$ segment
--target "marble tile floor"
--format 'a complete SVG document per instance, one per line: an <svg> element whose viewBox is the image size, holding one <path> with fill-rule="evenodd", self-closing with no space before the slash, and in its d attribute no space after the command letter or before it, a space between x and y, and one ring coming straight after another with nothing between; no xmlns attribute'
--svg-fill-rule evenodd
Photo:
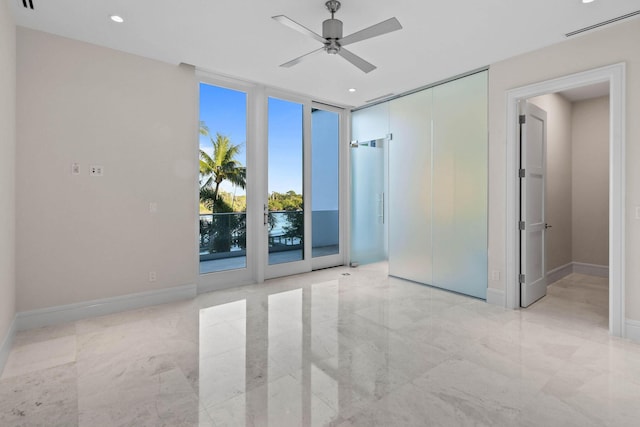
<svg viewBox="0 0 640 427"><path fill-rule="evenodd" d="M547 296L528 309L515 311L490 306L482 301L386 276L385 263L351 269L340 267L202 295L195 299L17 333L14 347L0 379L0 426L341 426L636 426L640 417L640 345L607 335L607 279L573 274L552 285Z"/></svg>

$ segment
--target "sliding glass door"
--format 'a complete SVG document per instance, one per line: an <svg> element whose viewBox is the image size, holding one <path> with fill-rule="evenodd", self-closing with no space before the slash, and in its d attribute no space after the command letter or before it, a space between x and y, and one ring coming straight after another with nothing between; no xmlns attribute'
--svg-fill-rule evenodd
<svg viewBox="0 0 640 427"><path fill-rule="evenodd" d="M265 222L268 230L268 237L267 241L268 253L267 261L269 265L304 262L308 255L305 251L306 234L305 229L305 184L304 149L305 142L304 129L304 105L297 102L268 97L268 185ZM306 267L300 267L303 271Z"/></svg>
<svg viewBox="0 0 640 427"><path fill-rule="evenodd" d="M343 264L342 239L344 226L340 212L343 194L340 185L343 180L341 173L341 138L343 114L340 109L314 103L271 96L268 100L268 136L267 140L268 174L267 200L264 206L264 219L267 230L267 259L266 277L275 277Z"/></svg>
<svg viewBox="0 0 640 427"><path fill-rule="evenodd" d="M344 139L342 110L258 88L206 80L199 84L199 178L198 182L199 210L197 219L198 235L200 285L207 289L218 289L229 283L246 283L343 264L342 240L344 225L341 213L342 200L341 143Z"/></svg>
<svg viewBox="0 0 640 427"><path fill-rule="evenodd" d="M341 174L340 160L341 122L342 115L340 110L322 105L314 105L311 110L311 187L312 233L311 240L313 268L323 268L342 263L342 254L341 236L345 227L341 222L341 189L343 181Z"/></svg>

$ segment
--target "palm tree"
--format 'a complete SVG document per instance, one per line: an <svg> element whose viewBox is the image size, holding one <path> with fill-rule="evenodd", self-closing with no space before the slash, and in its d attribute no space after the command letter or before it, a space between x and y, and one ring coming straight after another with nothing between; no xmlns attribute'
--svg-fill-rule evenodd
<svg viewBox="0 0 640 427"><path fill-rule="evenodd" d="M207 180L201 185L200 192L200 198L214 213L222 207L222 201L219 197L219 188L221 183L226 180L233 184L244 189L246 186L246 168L235 158L240 152L241 145L232 144L228 137L217 133L215 139L209 135L209 132L205 125L201 123L200 129L200 133L204 135L208 135L213 146L213 152L211 156L203 150L200 150L200 175Z"/></svg>
<svg viewBox="0 0 640 427"><path fill-rule="evenodd" d="M214 213L211 225L200 223L200 235L207 234L209 238L209 252L229 252L233 243L232 234L237 235L238 241L234 243L245 248L246 230L246 220L244 215L215 215L216 213L231 212L232 208L220 197L219 190L220 185L225 179L237 187L246 188L246 168L235 157L239 154L241 145L232 144L228 137L217 133L215 139L210 134L205 122L200 122L200 135L208 136L213 146L212 155L200 149L200 173L201 177L200 196L200 201ZM207 179L203 184L202 179Z"/></svg>

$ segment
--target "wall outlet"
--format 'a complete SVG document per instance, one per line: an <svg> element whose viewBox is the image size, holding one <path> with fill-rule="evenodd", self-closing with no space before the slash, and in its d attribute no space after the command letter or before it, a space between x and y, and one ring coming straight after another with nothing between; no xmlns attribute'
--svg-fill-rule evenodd
<svg viewBox="0 0 640 427"><path fill-rule="evenodd" d="M152 213L157 213L158 209L158 203L156 202L150 202L149 207L149 212Z"/></svg>
<svg viewBox="0 0 640 427"><path fill-rule="evenodd" d="M103 176L104 170L103 166L99 165L91 165L89 169L89 175L92 176Z"/></svg>
<svg viewBox="0 0 640 427"><path fill-rule="evenodd" d="M80 173L80 167L79 163L75 162L71 164L71 174L74 175L79 175Z"/></svg>
<svg viewBox="0 0 640 427"><path fill-rule="evenodd" d="M157 276L155 271L150 271L149 274L149 281L151 282L155 282L157 280Z"/></svg>
<svg viewBox="0 0 640 427"><path fill-rule="evenodd" d="M491 278L494 281L499 281L500 279L500 271L492 271Z"/></svg>

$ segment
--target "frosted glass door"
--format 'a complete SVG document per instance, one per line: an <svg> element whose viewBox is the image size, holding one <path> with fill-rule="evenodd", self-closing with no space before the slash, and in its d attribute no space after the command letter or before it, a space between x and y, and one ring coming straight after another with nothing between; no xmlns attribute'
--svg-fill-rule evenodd
<svg viewBox="0 0 640 427"><path fill-rule="evenodd" d="M422 283L431 283L432 264L431 231L431 162L431 117L432 89L419 92L390 102L390 127L392 131L392 139L389 143L389 260L389 274Z"/></svg>
<svg viewBox="0 0 640 427"><path fill-rule="evenodd" d="M387 256L385 230L385 159L386 141L378 141L385 138L389 132L389 107L387 103L362 110L352 113L352 139L358 142L358 146L350 148L351 174L351 248L350 261L362 264L385 260Z"/></svg>
<svg viewBox="0 0 640 427"><path fill-rule="evenodd" d="M433 285L480 298L486 298L487 278L487 127L487 73L483 72L451 82L433 88L433 225Z"/></svg>

